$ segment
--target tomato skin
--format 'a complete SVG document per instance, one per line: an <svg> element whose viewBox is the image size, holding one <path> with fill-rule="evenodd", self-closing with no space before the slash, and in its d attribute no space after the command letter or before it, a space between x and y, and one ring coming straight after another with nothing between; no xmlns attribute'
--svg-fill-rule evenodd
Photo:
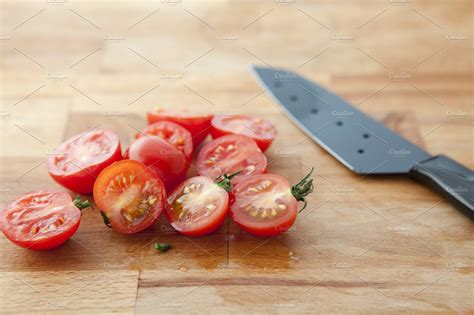
<svg viewBox="0 0 474 315"><path fill-rule="evenodd" d="M211 130L210 132L213 139L214 139L231 134L240 134L251 138L255 141L262 152L265 152L270 146L276 137L277 133L276 129L272 123L266 120L259 118L246 115L215 115L211 122ZM256 133L264 128L266 130L260 134Z"/></svg>
<svg viewBox="0 0 474 315"><path fill-rule="evenodd" d="M122 234L133 234L141 231L152 225L159 217L165 206L167 197L164 185L157 173L151 168L137 161L131 160L124 160L114 163L103 170L100 174L94 186L94 199L97 206L101 211L109 220L112 228L116 231ZM141 203L149 199L152 195L154 199L152 204L147 205L147 209L140 213L138 217L132 217L133 221L126 221L126 217L125 213L133 215L138 210Z"/></svg>
<svg viewBox="0 0 474 315"><path fill-rule="evenodd" d="M189 166L189 164L182 152L162 138L155 136L148 136L136 139L131 145L129 149L129 159L138 161L154 169L163 182L167 190L170 191L185 179Z"/></svg>
<svg viewBox="0 0 474 315"><path fill-rule="evenodd" d="M141 133L137 133L134 138L139 138L144 136L149 135L159 136L173 145L181 151L182 151L188 161L190 162L192 158L193 150L193 145L191 133L186 129L179 125L169 121L161 121L151 124Z"/></svg>
<svg viewBox="0 0 474 315"><path fill-rule="evenodd" d="M77 230L80 224L81 212L77 207L73 205L72 200L69 194L63 191L53 190L36 190L20 195L14 200L5 205L1 213L0 220L0 227L5 236L12 242L21 247L34 250L48 250L59 246L66 242ZM34 198L40 199L41 201L35 202ZM37 227L36 233L31 232ZM62 220L60 224L58 220ZM54 229L50 228L54 225Z"/></svg>
<svg viewBox="0 0 474 315"><path fill-rule="evenodd" d="M239 175L232 179L232 183L236 183L242 178L251 175L264 173L266 169L267 163L266 157L251 138L241 135L231 134L216 139L204 145L198 155L196 162L196 166L199 175L207 176L214 179L225 174L229 175L240 171Z"/></svg>
<svg viewBox="0 0 474 315"><path fill-rule="evenodd" d="M93 189L94 182L101 171L106 167L112 163L122 159L121 146L118 136L113 132L106 130L93 130L71 138L62 143L56 150L59 153L52 154L48 156L48 168L50 176L59 184L68 189L81 194L91 194ZM106 157L105 155L102 161L92 162L88 165L76 170L77 171L68 172L61 170L57 165L57 158L59 155L63 155L63 151L66 151L68 146L75 146L84 145L79 142L88 138L87 133L103 133L106 138L110 141L111 150Z"/></svg>
<svg viewBox="0 0 474 315"><path fill-rule="evenodd" d="M247 177L238 182L233 188L230 209L230 216L234 222L247 232L253 235L263 237L270 237L275 236L289 229L295 222L297 215L297 202L291 193L291 187L288 181L281 176L273 174L262 174ZM275 209L275 216L270 217L271 209ZM264 183L269 183L271 184L262 189ZM262 211L265 211L265 217L261 217Z"/></svg>
<svg viewBox="0 0 474 315"><path fill-rule="evenodd" d="M280 234L288 230L294 223L296 219L296 214L292 219L284 224L282 224L275 226L264 228L257 229L253 228L250 227L244 224L238 223L236 222L238 226L248 233L259 237L272 237ZM231 217L232 219L232 214Z"/></svg>
<svg viewBox="0 0 474 315"><path fill-rule="evenodd" d="M18 246L28 249L41 251L45 250L49 250L58 247L63 244L67 241L75 234L78 229L80 225L80 220L76 220L78 221L68 230L63 233L64 234L54 236L49 238L48 240L36 242L15 240L15 239L4 233L5 235L10 241Z"/></svg>
<svg viewBox="0 0 474 315"><path fill-rule="evenodd" d="M211 233L217 230L223 223L228 213L229 197L227 192L216 184L209 178L204 176L196 176L188 179L178 186L169 197L167 201L167 206L165 210L165 214L168 220L175 230L184 235L194 237L203 236ZM182 201L194 211L205 211L204 207L210 203L216 206L212 213L213 217L207 215L203 222L183 221L179 220L179 214L176 213L178 205L176 200L185 196L184 192L185 188L194 185L200 185L202 191L198 192L196 196L191 196L188 200ZM202 203L202 196L209 197ZM193 194L192 190L189 194Z"/></svg>
<svg viewBox="0 0 474 315"><path fill-rule="evenodd" d="M211 120L213 116L208 114L199 114L189 113L185 111L179 112L175 112L162 109L147 112L147 116L148 124L152 124L156 122L163 121L169 121L177 124L183 127L188 130L191 134L193 141L194 148L203 142L209 133L210 129Z"/></svg>

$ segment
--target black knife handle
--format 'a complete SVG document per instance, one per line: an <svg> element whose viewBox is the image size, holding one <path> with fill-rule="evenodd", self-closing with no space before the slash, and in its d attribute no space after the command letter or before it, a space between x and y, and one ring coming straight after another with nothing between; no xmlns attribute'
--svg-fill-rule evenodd
<svg viewBox="0 0 474 315"><path fill-rule="evenodd" d="M441 192L445 196L459 209L469 216L471 220L474 219L474 172L462 165L444 155L438 155L416 164L410 171L410 175L414 178L436 190Z"/></svg>

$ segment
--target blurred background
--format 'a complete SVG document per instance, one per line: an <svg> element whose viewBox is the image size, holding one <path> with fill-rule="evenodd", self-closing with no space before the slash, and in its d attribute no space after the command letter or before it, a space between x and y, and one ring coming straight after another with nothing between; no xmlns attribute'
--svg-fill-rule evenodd
<svg viewBox="0 0 474 315"><path fill-rule="evenodd" d="M249 1L211 1L205 2L172 0L133 2L47 0L43 1L2 1L1 42L1 82L3 155L18 156L44 153L59 143L63 136L64 122L73 118L71 113L92 112L116 117L129 113L142 113L155 107L181 107L213 112L245 112L249 110L258 115L279 115L278 109L257 85L248 70L251 64L270 65L297 71L327 86L363 110L372 113L379 111L410 111L421 121L421 135L444 123L442 128L427 138L430 151L437 154L442 148L464 164L472 165L471 158L464 153L471 142L470 122L472 82L472 1L408 1L404 0L376 1L302 1L291 0L261 1L256 4ZM458 141L446 141L442 134L456 132ZM280 126L282 138L287 135L285 126ZM28 135L25 130L42 140L45 145ZM21 146L9 144L21 142Z"/></svg>

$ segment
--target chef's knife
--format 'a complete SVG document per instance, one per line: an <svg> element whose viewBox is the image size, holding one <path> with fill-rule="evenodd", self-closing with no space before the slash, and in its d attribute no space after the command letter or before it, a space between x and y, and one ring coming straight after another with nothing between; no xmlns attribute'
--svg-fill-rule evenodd
<svg viewBox="0 0 474 315"><path fill-rule="evenodd" d="M348 168L359 174L407 174L441 192L451 200L453 204L473 219L474 215L474 172L444 155L433 156L418 147L355 108L341 98L321 86L287 70L254 66L254 73L265 90L281 107L296 124L310 137Z"/></svg>

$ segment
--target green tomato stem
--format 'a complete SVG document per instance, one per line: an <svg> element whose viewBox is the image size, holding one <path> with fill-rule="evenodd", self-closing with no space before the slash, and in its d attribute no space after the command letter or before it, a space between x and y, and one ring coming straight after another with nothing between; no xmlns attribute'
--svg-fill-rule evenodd
<svg viewBox="0 0 474 315"><path fill-rule="evenodd" d="M171 244L165 243L155 243L154 246L156 249L162 252L165 252L169 250L170 248L171 250Z"/></svg>
<svg viewBox="0 0 474 315"><path fill-rule="evenodd" d="M304 210L307 206L307 202L305 198L307 196L311 193L313 192L314 188L313 184L313 180L314 179L310 178L314 170L314 166L309 173L305 176L295 185L291 187L291 192L297 201L301 201L305 203L304 204L303 207L297 212L299 213Z"/></svg>
<svg viewBox="0 0 474 315"><path fill-rule="evenodd" d="M224 174L223 176L216 178L215 182L218 186L223 188L226 192L230 192L233 188L233 186L231 182L231 179L238 175L241 171L239 171L230 175Z"/></svg>
<svg viewBox="0 0 474 315"><path fill-rule="evenodd" d="M103 211L100 211L101 217L102 215L103 221L104 223L107 227L112 228L112 226L108 217Z"/></svg>
<svg viewBox="0 0 474 315"><path fill-rule="evenodd" d="M81 198L79 194L74 200L73 203L79 210L82 210L91 206L89 200L81 200Z"/></svg>

